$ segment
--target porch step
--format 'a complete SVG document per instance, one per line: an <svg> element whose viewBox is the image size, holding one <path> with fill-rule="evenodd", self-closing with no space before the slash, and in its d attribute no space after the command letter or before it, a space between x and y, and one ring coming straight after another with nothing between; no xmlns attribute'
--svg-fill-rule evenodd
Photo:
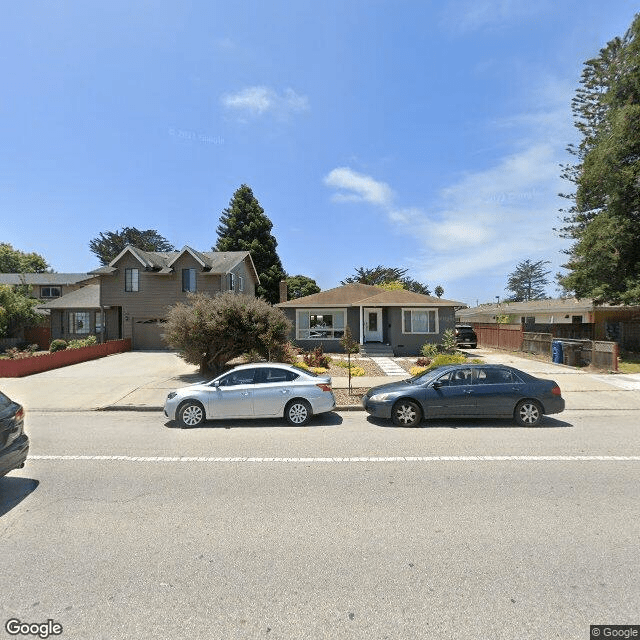
<svg viewBox="0 0 640 640"><path fill-rule="evenodd" d="M393 357L394 355L393 350L391 346L380 343L366 343L360 346L360 351L362 355L370 357Z"/></svg>

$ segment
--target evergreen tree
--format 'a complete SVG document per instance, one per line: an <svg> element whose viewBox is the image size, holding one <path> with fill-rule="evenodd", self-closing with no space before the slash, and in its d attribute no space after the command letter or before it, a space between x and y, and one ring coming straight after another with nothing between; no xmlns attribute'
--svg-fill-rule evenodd
<svg viewBox="0 0 640 640"><path fill-rule="evenodd" d="M547 277L550 271L544 271L544 265L549 264L548 261L540 260L535 263L528 259L519 263L516 267L513 273L509 274L506 290L513 293L508 300L516 302L525 301L545 298L545 287L549 282Z"/></svg>
<svg viewBox="0 0 640 640"><path fill-rule="evenodd" d="M43 273L48 271L49 266L44 258L40 255L36 253L27 253L13 248L12 244L6 243L0 243L0 273Z"/></svg>
<svg viewBox="0 0 640 640"><path fill-rule="evenodd" d="M564 169L563 176L575 184L576 192L567 196L573 204L566 212L561 234L576 241L568 252L569 258L564 266L570 273L559 278L560 284L580 297L592 297L597 302L640 303L640 13L623 38L615 38L603 48L597 58L586 63L579 89L573 102L573 112L582 140L579 146L570 149L578 159L578 163Z"/></svg>
<svg viewBox="0 0 640 640"><path fill-rule="evenodd" d="M140 230L134 227L123 227L121 230L113 232L109 231L101 232L98 237L91 240L89 244L89 248L98 258L102 265L107 265L129 244L143 251L156 251L161 252L174 251L175 247L155 230Z"/></svg>
<svg viewBox="0 0 640 640"><path fill-rule="evenodd" d="M396 267L388 267L379 265L371 268L360 267L356 268L354 275L348 277L341 281L342 285L353 283L358 283L376 286L387 285L391 283L401 283L401 288L417 293L428 295L431 293L426 285L415 280L406 275L408 269Z"/></svg>
<svg viewBox="0 0 640 640"><path fill-rule="evenodd" d="M243 184L236 190L227 208L223 211L217 231L218 239L214 251L249 251L260 279L260 283L256 292L272 305L279 301L279 282L287 277L276 250L277 242L271 231L273 225L258 202L249 186Z"/></svg>
<svg viewBox="0 0 640 640"><path fill-rule="evenodd" d="M291 300L321 292L321 289L314 280L304 275L288 276L286 280L287 283L288 299Z"/></svg>

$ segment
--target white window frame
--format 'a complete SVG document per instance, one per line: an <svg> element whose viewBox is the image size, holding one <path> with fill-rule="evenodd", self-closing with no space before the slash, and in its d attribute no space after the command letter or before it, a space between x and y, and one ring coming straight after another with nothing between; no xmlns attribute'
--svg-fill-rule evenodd
<svg viewBox="0 0 640 640"><path fill-rule="evenodd" d="M197 290L197 274L195 268L182 268L182 292L188 292L195 293ZM185 272L189 273L188 274L186 286L185 285Z"/></svg>
<svg viewBox="0 0 640 640"><path fill-rule="evenodd" d="M439 334L439 316L437 308L402 308L401 318L402 326L402 333L406 335L412 335L417 334L426 335ZM434 314L434 325L433 330L421 331L414 330L414 314L421 313L427 313L427 318L429 318L429 314L433 312ZM411 313L411 330L406 332L405 325L405 313Z"/></svg>
<svg viewBox="0 0 640 640"><path fill-rule="evenodd" d="M347 321L347 308L308 308L308 309L296 309L296 339L301 340L338 340L342 338ZM327 316L332 315L332 326L326 328L321 331L313 331L310 326L311 316ZM336 318L341 315L341 320ZM341 334L336 337L336 332Z"/></svg>
<svg viewBox="0 0 640 640"><path fill-rule="evenodd" d="M238 275L238 291L240 292L244 292L244 277L240 275L239 277Z"/></svg>
<svg viewBox="0 0 640 640"><path fill-rule="evenodd" d="M56 298L61 297L61 286L41 286L41 293L40 298Z"/></svg>
<svg viewBox="0 0 640 640"><path fill-rule="evenodd" d="M227 275L229 276L228 281L229 291L234 291L235 293L235 283L236 275L231 272Z"/></svg>
<svg viewBox="0 0 640 640"><path fill-rule="evenodd" d="M76 335L86 335L90 333L91 314L87 311L69 311L69 333ZM80 326L80 322L82 322L82 326ZM82 315L82 318L78 317Z"/></svg>
<svg viewBox="0 0 640 640"><path fill-rule="evenodd" d="M139 268L125 268L125 292L139 292Z"/></svg>

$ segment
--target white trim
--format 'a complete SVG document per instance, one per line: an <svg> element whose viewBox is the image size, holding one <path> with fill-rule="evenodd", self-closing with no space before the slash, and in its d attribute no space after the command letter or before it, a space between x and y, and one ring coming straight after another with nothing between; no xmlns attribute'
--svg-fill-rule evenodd
<svg viewBox="0 0 640 640"><path fill-rule="evenodd" d="M401 311L401 324L402 334L407 335L430 335L439 334L439 317L438 308L408 307L403 307ZM429 312L433 311L435 315L435 331L413 331L413 312L411 316L411 331L406 331L405 328L404 316L405 312L412 312L415 311L420 311L429 313Z"/></svg>
<svg viewBox="0 0 640 640"><path fill-rule="evenodd" d="M181 251L177 254L175 258L171 260L168 264L169 267L173 267L174 263L179 259L186 253L190 255L203 267L209 266L204 262L195 254L193 249L185 245Z"/></svg>
<svg viewBox="0 0 640 640"><path fill-rule="evenodd" d="M295 332L296 340L338 340L341 338L334 335L329 337L325 337L320 334L324 333L330 333L335 334L336 331L344 331L347 324L348 314L346 307L335 307L331 308L317 307L310 307L302 309L296 309L295 324ZM334 316L339 313L343 314L344 322L342 326L337 327L334 321L331 328L324 332L320 331L316 328L313 335L311 335L312 329L311 327L300 329L300 315L305 314L310 321L310 315L330 315ZM301 331L308 333L308 336L301 336ZM316 313L320 311L325 313ZM327 313L329 310L331 314Z"/></svg>
<svg viewBox="0 0 640 640"><path fill-rule="evenodd" d="M145 268L153 266L150 262L147 262L138 254L133 245L127 245L109 264L108 266L114 266L121 258L124 254L128 252L132 254Z"/></svg>

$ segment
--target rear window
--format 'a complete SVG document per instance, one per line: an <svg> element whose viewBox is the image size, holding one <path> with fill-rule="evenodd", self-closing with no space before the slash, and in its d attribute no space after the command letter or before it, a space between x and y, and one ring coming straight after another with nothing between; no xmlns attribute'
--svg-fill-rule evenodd
<svg viewBox="0 0 640 640"><path fill-rule="evenodd" d="M0 407L4 407L8 406L13 403L10 399L1 392L0 393Z"/></svg>
<svg viewBox="0 0 640 640"><path fill-rule="evenodd" d="M299 367L295 365L291 365L293 368L301 372L313 377L320 377L315 372Z"/></svg>

